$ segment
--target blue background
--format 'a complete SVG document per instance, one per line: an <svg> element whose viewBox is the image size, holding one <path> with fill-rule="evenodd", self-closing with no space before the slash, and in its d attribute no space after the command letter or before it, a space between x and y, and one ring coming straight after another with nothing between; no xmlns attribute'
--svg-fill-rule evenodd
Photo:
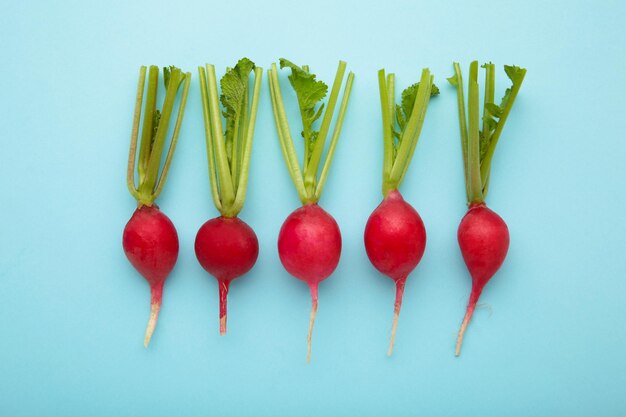
<svg viewBox="0 0 626 417"><path fill-rule="evenodd" d="M0 193L0 416L293 416L470 415L493 416L617 416L626 414L626 326L626 225L626 62L624 58L626 7L622 2L543 1L319 2L257 1L180 3L155 1L47 2L2 0L0 18ZM283 162L273 121L265 74L253 152L248 198L241 217L257 231L261 253L254 270L231 285L228 336L218 337L217 283L196 262L192 242L201 223L217 214L210 200L196 66L213 62L220 73L244 54L265 68L282 56L305 64L329 83L340 58L357 74L343 132L321 204L337 219L345 244L338 270L320 288L320 305L310 366L304 361L310 299L307 287L284 272L277 255L276 238L281 222L299 203ZM149 311L148 286L124 258L120 235L135 206L124 181L138 69L142 64L177 65L194 73L181 139L160 204L176 225L180 238L180 259L166 286L161 318L149 350L141 346ZM483 294L460 359L453 356L454 341L471 286L456 241L456 229L465 209L455 90L445 82L454 59L462 62L465 73L471 59L498 63L498 96L508 84L500 65L514 63L529 70L496 152L488 204L507 221L512 236L508 259ZM380 201L381 128L376 69L395 71L399 88L418 80L421 67L430 66L443 93L431 101L418 149L401 191L422 215L429 234L425 256L407 285L393 358L385 357L392 317L393 285L368 263L361 237L367 217ZM288 97L293 132L298 128L293 97ZM280 73L283 88L287 91L286 73Z"/></svg>

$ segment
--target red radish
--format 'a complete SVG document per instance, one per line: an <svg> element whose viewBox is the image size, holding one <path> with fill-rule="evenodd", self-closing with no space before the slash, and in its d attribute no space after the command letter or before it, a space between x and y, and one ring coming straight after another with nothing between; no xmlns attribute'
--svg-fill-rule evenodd
<svg viewBox="0 0 626 417"><path fill-rule="evenodd" d="M162 213L154 202L160 193L165 182L182 123L191 74L182 72L176 67L163 68L166 92L162 111L156 110L159 68L151 65L149 72L145 111L138 157L136 156L146 73L146 67L141 67L128 163L127 184L130 192L137 201L138 207L124 229L123 238L123 247L126 255L133 266L147 280L151 290L151 312L144 340L144 347L148 346L156 325L162 301L163 284L176 263L179 247L176 229L168 217ZM165 162L159 176L162 155L177 93L184 80L184 85L175 126ZM135 168L136 158L139 186L135 187Z"/></svg>
<svg viewBox="0 0 626 417"><path fill-rule="evenodd" d="M295 277L307 283L311 291L312 304L307 341L307 362L310 362L312 334L318 305L318 284L332 274L339 262L341 251L341 234L335 219L317 204L325 183L339 137L345 114L354 77L352 71L348 75L336 123L321 174L317 176L331 122L341 87L346 66L346 62L340 62L319 131L314 130L314 124L322 115L324 105L316 106L326 95L328 88L326 84L317 80L315 74L310 73L308 66L300 67L284 59L280 59L280 68L291 68L290 82L296 93L302 118L304 145L304 162L302 171L297 158L287 119L277 74L277 67L274 63L268 73L274 115L279 139L286 164L303 206L297 209L288 216L281 228L278 240L278 249L281 262L287 271Z"/></svg>
<svg viewBox="0 0 626 417"><path fill-rule="evenodd" d="M383 124L384 146L383 181L383 201L370 216L366 225L364 236L365 247L369 258L378 271L392 279L396 286L396 295L394 307L394 316L388 355L392 354L406 279L419 263L424 253L426 242L426 233L423 222L416 210L404 200L398 189L408 168L423 124L430 97L439 93L438 88L432 83L433 79L428 69L423 69L420 83L409 86L403 93L401 105L395 105L395 75L390 73L386 78L384 69L378 72ZM395 130L396 122L400 128L400 133Z"/></svg>
<svg viewBox="0 0 626 417"><path fill-rule="evenodd" d="M459 63L454 63L455 75L447 80L457 88L461 136L465 173L468 209L459 226L457 235L461 252L472 279L472 288L464 318L459 331L456 344L455 355L459 357L465 332L474 312L478 300L486 284L496 273L505 259L509 245L509 234L507 225L500 216L488 208L485 203L489 183L491 163L496 145L524 78L526 70L515 66L504 66L505 72L512 82L512 87L507 89L500 105L494 104L495 78L495 65L490 63L483 65L486 71L482 130L479 130L478 62L474 61L470 66L470 75L468 105L468 117L466 121L462 78Z"/></svg>
<svg viewBox="0 0 626 417"><path fill-rule="evenodd" d="M205 270L218 280L220 308L219 312L220 324L220 335L225 335L226 331L227 311L227 297L230 284L232 280L248 272L254 265L257 259L259 250L258 241L256 235L250 226L238 218L217 217L206 222L198 231L195 243L195 251L199 262Z"/></svg>
<svg viewBox="0 0 626 417"><path fill-rule="evenodd" d="M125 227L123 235L123 248L130 262L149 283L151 291L151 313L144 343L147 347L156 324L162 301L162 295L164 282L176 263L179 247L177 232L171 220L159 210L157 205L150 206L143 206L137 209Z"/></svg>
<svg viewBox="0 0 626 417"><path fill-rule="evenodd" d="M219 290L219 301L220 335L226 335L227 309L227 297L231 281L248 272L254 265L257 259L259 250L257 237L251 227L237 217L238 213L242 210L246 193L251 152L262 74L262 70L247 58L243 58L232 68L228 69L221 80L222 94L218 100L217 83L214 66L199 67L200 83L203 106L210 181L214 203L221 216L208 221L200 228L196 237L195 248L197 259L204 269L217 279ZM255 75L252 103L249 103L249 78L252 71ZM221 113L226 117L226 131L223 132ZM220 113L219 101L224 105L224 112Z"/></svg>

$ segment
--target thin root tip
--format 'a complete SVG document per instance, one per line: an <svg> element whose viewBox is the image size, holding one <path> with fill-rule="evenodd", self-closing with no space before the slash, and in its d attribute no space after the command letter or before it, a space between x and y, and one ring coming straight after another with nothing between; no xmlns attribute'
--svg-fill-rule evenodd
<svg viewBox="0 0 626 417"><path fill-rule="evenodd" d="M220 336L225 336L226 334L226 317L225 315L221 317L220 318Z"/></svg>
<svg viewBox="0 0 626 417"><path fill-rule="evenodd" d="M149 345L156 326L160 309L160 303L153 303L151 306L151 312L148 324L146 330L144 341L144 348L148 348Z"/></svg>

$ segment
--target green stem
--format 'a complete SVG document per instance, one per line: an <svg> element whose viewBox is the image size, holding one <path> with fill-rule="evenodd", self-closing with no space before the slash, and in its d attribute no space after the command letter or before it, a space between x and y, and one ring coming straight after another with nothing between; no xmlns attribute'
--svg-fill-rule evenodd
<svg viewBox="0 0 626 417"><path fill-rule="evenodd" d="M152 147L152 142L154 135L154 118L156 107L159 73L159 67L154 65L149 68L145 110L142 131L141 139L139 147L138 166L138 177L140 186L144 182Z"/></svg>
<svg viewBox="0 0 626 417"><path fill-rule="evenodd" d="M489 144L491 139L492 133L491 129L489 127L488 122L493 116L489 110L487 104L493 104L495 97L495 65L492 63L488 63L483 66L485 69L485 91L483 105L483 118L482 133L484 137L483 139L484 143ZM486 198L488 189L489 179L489 172L483 173L482 168L482 160L481 162L481 174L483 198ZM481 156L483 151L481 148Z"/></svg>
<svg viewBox="0 0 626 417"><path fill-rule="evenodd" d="M480 168L480 147L479 124L479 97L478 74L478 61L473 61L470 65L468 104L468 122L469 126L468 149L467 153L468 157L469 204L477 204L484 201L482 193L482 184Z"/></svg>
<svg viewBox="0 0 626 417"><path fill-rule="evenodd" d="M422 128L430 95L432 79L428 69L423 69L417 94L411 114L405 130L404 130L398 151L389 178L390 185L396 188L400 185L414 151L417 142Z"/></svg>
<svg viewBox="0 0 626 417"><path fill-rule="evenodd" d="M464 88L461 70L459 63L453 63L455 74L453 78L449 79L456 87L457 91L457 98L459 122L464 169L464 173L466 189L466 196L468 201L470 200L468 166L468 144L467 121L465 110Z"/></svg>
<svg viewBox="0 0 626 417"><path fill-rule="evenodd" d="M203 111L203 117L204 121L207 156L209 168L209 176L213 201L218 211L222 212L222 205L221 203L216 174L213 139L211 132L211 123L209 105L208 89L205 69L202 67L198 67L199 76Z"/></svg>
<svg viewBox="0 0 626 417"><path fill-rule="evenodd" d="M127 170L127 185L131 195L136 199L140 198L135 182L135 162L137 149L139 126L141 115L143 96L146 74L146 67L142 66L140 69L140 73L136 96L136 100L131 137Z"/></svg>
<svg viewBox="0 0 626 417"><path fill-rule="evenodd" d="M238 158L234 159L233 163L236 164L235 174L233 178L233 182L235 186L235 193L237 194L242 167L244 163L244 157L243 153L246 145L246 138L248 137L249 123L249 74L246 74L244 96L241 109L240 110L240 125L237 150Z"/></svg>
<svg viewBox="0 0 626 417"><path fill-rule="evenodd" d="M163 148L164 148L170 120L178 88L182 79L182 74L180 69L176 68L171 71L169 83L167 89L159 123L156 134L152 142L152 146L150 150L150 156L147 167L144 180L139 187L140 203L148 205L152 204L153 200L152 198L157 180L162 157Z"/></svg>
<svg viewBox="0 0 626 417"><path fill-rule="evenodd" d="M318 201L325 184L339 138L351 91L354 78L354 74L350 72L347 78L346 86L345 86L337 120L335 126L327 155L320 176L315 193L315 201Z"/></svg>
<svg viewBox="0 0 626 417"><path fill-rule="evenodd" d="M490 174L491 163L496 146L505 124L521 86L526 73L526 69L522 69L522 74L517 83L513 83L509 97L505 107L503 110L498 122L497 126L491 137L491 139L483 160L481 168L481 174L485 180L485 189L488 189L488 181Z"/></svg>
<svg viewBox="0 0 626 417"><path fill-rule="evenodd" d="M235 216L239 213L243 207L246 195L252 146L253 139L261 85L263 70L259 67L255 67L255 74L254 87L252 97L252 102L249 114L249 118L246 116L245 129L246 135L243 141L241 170L239 176L239 182L237 188L236 198L232 209ZM246 115L248 114L248 109L246 105Z"/></svg>
<svg viewBox="0 0 626 417"><path fill-rule="evenodd" d="M384 197L392 190L389 180L391 169L393 162L393 139L391 130L392 126L391 117L388 104L389 93L387 87L387 83L385 75L385 70L381 68L378 72L379 89L382 115L384 145L383 168L383 184L382 189Z"/></svg>
<svg viewBox="0 0 626 417"><path fill-rule="evenodd" d="M222 208L226 209L232 205L235 197L233 184L225 144L219 102L215 69L213 65L206 64L209 97L210 116L212 129L212 136L214 140L219 184L220 199L222 204Z"/></svg>
<svg viewBox="0 0 626 417"><path fill-rule="evenodd" d="M178 140L179 135L182 124L191 79L191 73L186 73L184 77L184 85L176 122L173 134L168 151L161 174L156 185L156 189L151 199L154 200L159 196L166 181L170 166Z"/></svg>
<svg viewBox="0 0 626 417"><path fill-rule="evenodd" d="M314 198L317 179L317 173L324 149L325 141L327 136L342 83L346 65L345 61L340 61L329 99L325 110L321 126L315 142L314 147L311 153L308 165L304 173L304 183L308 198L310 199Z"/></svg>
<svg viewBox="0 0 626 417"><path fill-rule="evenodd" d="M434 76L430 75L429 81L427 85L428 89L425 93L425 100L419 109L415 109L412 111L419 111L418 127L414 137L411 141L411 146L409 152L408 158L401 175L398 184L402 183L414 154L416 146L420 136L421 131L424 121L428 105L430 101ZM419 96L419 90L418 93Z"/></svg>
<svg viewBox="0 0 626 417"><path fill-rule="evenodd" d="M290 131L284 106L283 100L277 75L277 65L273 63L271 68L268 72L270 91L272 102L272 106L280 144L288 170L300 199L304 205L307 201L307 196L302 175Z"/></svg>
<svg viewBox="0 0 626 417"><path fill-rule="evenodd" d="M233 132L229 132L230 136L227 140L227 144L230 140L230 148L226 148L230 151L228 157L234 193L236 194L236 187L237 183L236 180L238 165L238 160L239 156L238 154L240 141L239 140L241 126L239 116L235 120Z"/></svg>
<svg viewBox="0 0 626 417"><path fill-rule="evenodd" d="M490 131L487 122L488 119L492 116L487 107L487 104L493 104L495 96L495 64L489 63L484 65L485 71L485 90L483 108L483 120L482 131L488 140L489 139Z"/></svg>

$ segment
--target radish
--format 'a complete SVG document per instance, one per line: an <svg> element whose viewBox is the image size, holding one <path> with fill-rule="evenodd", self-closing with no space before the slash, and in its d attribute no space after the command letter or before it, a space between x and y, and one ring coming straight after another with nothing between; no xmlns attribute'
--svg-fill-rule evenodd
<svg viewBox="0 0 626 417"><path fill-rule="evenodd" d="M168 217L162 213L154 202L164 186L180 132L191 78L191 73L182 73L180 69L173 67L163 69L166 92L162 111L156 110L159 70L158 66L151 66L148 75L148 83L139 151L137 156L137 148L146 74L146 67L141 66L138 86L127 172L127 183L129 191L137 201L137 208L125 227L123 234L123 247L126 255L133 266L148 282L151 292L151 312L144 340L144 346L148 347L156 325L162 301L162 294L164 282L176 263L179 247L178 239L175 227ZM184 84L176 121L165 161L159 173L166 138L178 90ZM138 186L135 185L135 165L137 165Z"/></svg>
<svg viewBox="0 0 626 417"><path fill-rule="evenodd" d="M378 74L383 124L384 146L383 179L383 201L370 216L365 227L364 240L367 254L374 267L395 282L396 292L392 329L388 355L392 355L405 284L407 277L419 263L423 255L426 243L426 234L423 222L416 210L404 200L398 189L405 175L413 155L425 117L428 104L431 96L439 94L438 88L432 83L433 78L428 69L423 69L420 82L412 85L403 91L401 105L395 105L395 74L386 75L383 68ZM401 132L396 132L396 122Z"/></svg>
<svg viewBox="0 0 626 417"><path fill-rule="evenodd" d="M222 93L218 101L217 85L214 65L206 65L206 69L199 67L200 80L210 181L214 204L221 215L204 223L197 233L195 244L195 250L198 261L206 271L218 280L219 300L220 335L225 335L226 331L228 291L231 281L248 272L254 265L258 256L258 239L251 227L237 217L243 206L246 194L251 151L261 83L262 70L247 58L243 58L233 68L229 68L220 81ZM254 87L250 105L249 76L254 71ZM223 114L226 120L226 129L223 133L219 102L223 104Z"/></svg>
<svg viewBox="0 0 626 417"><path fill-rule="evenodd" d="M478 62L474 61L470 66L470 78L468 90L468 115L466 119L462 79L460 65L454 62L455 75L447 79L457 90L459 117L464 164L468 209L459 226L457 236L462 255L472 279L472 288L465 315L460 328L456 343L455 356L460 355L464 334L471 319L477 302L485 286L498 270L506 257L509 245L509 232L506 224L500 216L486 206L485 200L488 191L492 158L498 141L508 116L516 98L527 70L516 66L504 66L505 71L512 84L506 91L500 105L494 103L495 82L495 65L491 63L482 66L485 70L485 93L483 107L482 130L479 130L479 107Z"/></svg>
<svg viewBox="0 0 626 417"><path fill-rule="evenodd" d="M324 82L316 80L315 74L310 73L308 66L298 66L287 60L280 58L280 68L290 68L291 74L288 78L296 94L302 119L303 129L301 134L304 140L303 170L300 167L287 119L275 63L268 72L270 89L275 122L282 151L288 170L297 190L302 206L289 215L280 229L278 240L278 250L281 263L290 274L308 284L311 293L312 303L307 341L307 362L310 362L312 334L318 305L318 284L331 275L338 265L341 251L341 236L339 228L334 218L317 204L326 181L339 137L348 103L354 77L352 71L348 74L339 111L325 161L320 174L318 172L346 67L346 62L340 62L319 130L315 130L314 124L322 115L324 105L316 106L327 95L328 87Z"/></svg>

